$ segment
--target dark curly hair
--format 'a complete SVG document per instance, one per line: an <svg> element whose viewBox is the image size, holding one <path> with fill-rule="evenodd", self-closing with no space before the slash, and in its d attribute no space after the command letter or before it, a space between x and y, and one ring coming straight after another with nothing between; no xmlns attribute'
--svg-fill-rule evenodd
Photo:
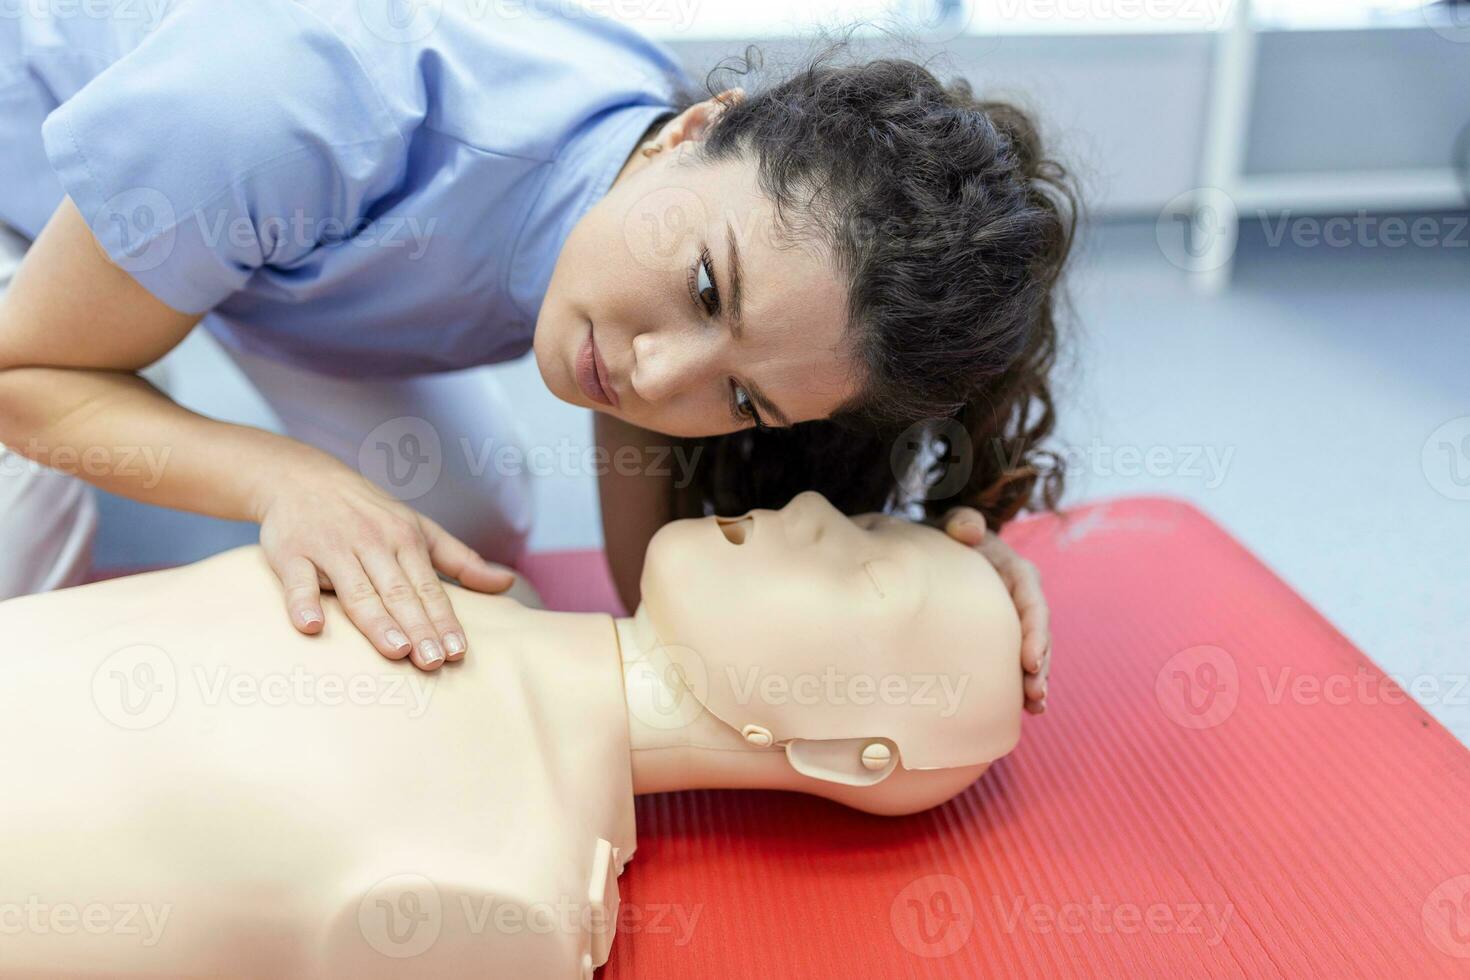
<svg viewBox="0 0 1470 980"><path fill-rule="evenodd" d="M1050 377L1058 352L1058 281L1074 240L1079 200L1067 171L1046 156L1032 119L1010 104L976 98L965 80L943 85L925 66L899 58L840 65L835 43L788 77L732 103L713 123L699 152L709 162L745 157L757 161L760 186L773 202L783 231L823 241L848 282L848 343L865 376L861 392L830 419L687 441L702 452L692 483L676 493L676 516L739 513L754 507L780 507L801 490L819 490L846 513L903 508L932 520L957 504L976 506L996 528L1027 507L1056 508L1064 477L1060 459L1041 445L1055 426ZM748 75L759 63L760 53L751 48L732 70ZM723 90L714 81L726 64L705 79L710 95ZM684 93L686 106L704 96Z"/></svg>

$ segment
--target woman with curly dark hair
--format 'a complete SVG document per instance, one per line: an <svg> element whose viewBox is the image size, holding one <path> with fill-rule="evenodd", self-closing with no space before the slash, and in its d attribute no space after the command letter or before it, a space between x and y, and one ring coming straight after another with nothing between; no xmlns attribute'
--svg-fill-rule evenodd
<svg viewBox="0 0 1470 980"><path fill-rule="evenodd" d="M988 534L1026 506L1055 504L1062 474L1041 444L1054 424L1048 377L1057 350L1056 291L1075 228L1075 196L1026 115L900 58L841 64L837 45L770 86L694 94L670 53L616 24L534 0L514 10L451 1L402 14L392 0L267 0L253 5L171 4L153 24L73 20L37 9L0 23L0 65L20 68L0 84L20 109L0 124L0 147L17 165L0 193L0 220L34 241L0 307L0 441L33 459L146 502L256 522L298 630L321 630L320 588L334 588L356 625L382 654L430 669L464 655L466 642L436 574L494 592L509 578L479 556L514 558L522 532L484 480L446 480L413 505L388 497L360 471L387 405L466 445L483 405L455 371L533 353L551 393L597 411L602 509L613 577L631 607L648 537L674 516L782 505L799 490L819 490L846 512L908 509L988 553L1010 585L1025 624L1029 704L1043 707L1049 632L1035 571ZM246 369L296 439L209 420L184 410L135 375L202 323ZM693 470L683 476L619 460L662 459L672 439ZM140 452L169 460L155 472L122 465Z"/></svg>

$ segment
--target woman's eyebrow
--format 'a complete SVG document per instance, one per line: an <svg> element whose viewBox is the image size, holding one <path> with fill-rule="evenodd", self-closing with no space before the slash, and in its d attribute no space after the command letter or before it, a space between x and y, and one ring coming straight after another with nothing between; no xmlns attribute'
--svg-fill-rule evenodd
<svg viewBox="0 0 1470 980"><path fill-rule="evenodd" d="M743 272L740 255L733 226L727 218L726 226L729 284L728 295L722 305L722 315L727 317L732 336L738 341L742 337L741 302L743 291ZM743 385L762 415L784 428L792 426L789 417L783 412L752 383L746 380Z"/></svg>
<svg viewBox="0 0 1470 980"><path fill-rule="evenodd" d="M743 324L741 320L741 303L743 291L743 274L740 256L736 241L736 236L731 224L727 219L726 228L728 251L729 292L725 309L728 315L731 332L736 340L740 340L743 332Z"/></svg>
<svg viewBox="0 0 1470 980"><path fill-rule="evenodd" d="M778 427L787 428L791 426L790 418L772 402L752 383L747 381L742 383L747 393L766 418L774 421Z"/></svg>

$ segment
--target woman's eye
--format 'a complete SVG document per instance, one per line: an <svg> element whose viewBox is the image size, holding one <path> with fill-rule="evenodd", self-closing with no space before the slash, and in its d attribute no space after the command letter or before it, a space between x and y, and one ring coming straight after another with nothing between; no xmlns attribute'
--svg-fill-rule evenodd
<svg viewBox="0 0 1470 980"><path fill-rule="evenodd" d="M733 393L735 413L740 420L748 422L753 422L758 426L763 424L757 410L745 389L738 384L733 386Z"/></svg>
<svg viewBox="0 0 1470 980"><path fill-rule="evenodd" d="M708 314L712 316L719 312L719 293L710 271L708 252L702 253L696 267L695 291L698 302L702 305Z"/></svg>

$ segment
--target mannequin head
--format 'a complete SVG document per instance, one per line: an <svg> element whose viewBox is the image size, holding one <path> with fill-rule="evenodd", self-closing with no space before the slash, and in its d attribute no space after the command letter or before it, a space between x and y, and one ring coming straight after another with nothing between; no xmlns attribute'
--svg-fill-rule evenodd
<svg viewBox="0 0 1470 980"><path fill-rule="evenodd" d="M649 546L639 618L645 655L670 668L695 702L752 750L782 754L782 764L812 784L798 787L868 809L899 813L940 802L964 788L988 763L1009 751L1019 738L1022 705L1019 622L1008 594L988 560L932 528L877 514L848 519L817 494L804 492L779 511L757 510L743 516L674 522L660 530Z"/></svg>

